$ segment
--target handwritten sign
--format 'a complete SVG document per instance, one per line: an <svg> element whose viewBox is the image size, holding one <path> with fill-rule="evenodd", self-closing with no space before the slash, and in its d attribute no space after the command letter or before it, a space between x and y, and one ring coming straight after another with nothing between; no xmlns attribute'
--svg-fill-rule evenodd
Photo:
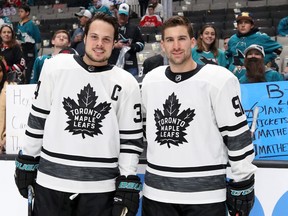
<svg viewBox="0 0 288 216"><path fill-rule="evenodd" d="M23 142L24 135L27 124L28 116L30 112L32 101L33 94L36 88L36 84L34 85L8 85L6 95L6 152L9 154L17 154L20 149Z"/></svg>
<svg viewBox="0 0 288 216"><path fill-rule="evenodd" d="M282 81L280 82L271 82L252 84L241 84L242 104L247 116L247 119L250 126L253 120L253 111L257 106L259 109L259 115L256 122L256 126L253 139L256 158L254 159L269 160L288 160L288 81Z"/></svg>

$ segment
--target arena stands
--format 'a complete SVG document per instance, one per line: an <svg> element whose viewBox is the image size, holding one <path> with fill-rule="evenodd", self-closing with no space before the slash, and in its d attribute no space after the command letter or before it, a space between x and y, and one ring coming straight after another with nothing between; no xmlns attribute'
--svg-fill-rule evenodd
<svg viewBox="0 0 288 216"><path fill-rule="evenodd" d="M251 1L245 0L243 1L235 0L173 0L173 14L180 14L188 17L195 30L195 37L197 37L197 33L203 24L210 23L216 26L218 35L220 48L223 43L223 38L236 32L235 27L235 17L242 11L248 11L252 13L255 21L255 25L260 28L261 31L266 33L274 39L282 42L280 43L288 43L286 38L277 37L276 33L279 20L288 15L288 0L263 0ZM35 5L31 7L31 17L40 22L39 27L41 31L43 39L43 47L50 47L49 41L51 38L52 34L56 29L63 28L73 33L73 27L78 24L78 19L73 15L78 11L80 6L86 6L89 1L79 0L75 1L71 0L60 0L58 4L55 4L55 0L35 0ZM142 32L147 43L152 43L156 42L155 35L160 34L160 29L149 29L143 28ZM140 8L137 0L127 0L135 14L139 14ZM9 17L13 23L16 24L18 20L17 14ZM140 17L136 18L132 18L130 22L139 23ZM152 46L146 46L145 51L146 52L152 51L147 49Z"/></svg>

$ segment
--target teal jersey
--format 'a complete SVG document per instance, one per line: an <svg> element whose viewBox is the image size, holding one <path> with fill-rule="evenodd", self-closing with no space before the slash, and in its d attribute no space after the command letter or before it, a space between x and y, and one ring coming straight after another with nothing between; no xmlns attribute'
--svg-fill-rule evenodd
<svg viewBox="0 0 288 216"><path fill-rule="evenodd" d="M99 8L97 8L93 5L92 5L88 7L88 10L92 13L93 17L97 12L102 12L107 14L111 16L112 16L112 14L108 7L104 5L103 5Z"/></svg>
<svg viewBox="0 0 288 216"><path fill-rule="evenodd" d="M283 75L278 72L271 69L267 69L265 72L265 78L266 82L272 82L279 81L283 81L284 79ZM240 84L241 83L250 83L250 82L247 77L245 72L245 74L239 79Z"/></svg>
<svg viewBox="0 0 288 216"><path fill-rule="evenodd" d="M20 23L18 23L16 30L16 36L19 41L20 41L23 51L27 53L30 52L32 52L32 49L35 53L35 56L37 56L37 49L36 44L41 43L41 37L40 32L38 26L34 24L32 20L30 20L22 24Z"/></svg>
<svg viewBox="0 0 288 216"><path fill-rule="evenodd" d="M48 55L43 55L36 58L34 62L33 69L31 75L30 84L37 84L37 83L39 79L40 74L45 60L50 58L53 56L50 54Z"/></svg>
<svg viewBox="0 0 288 216"><path fill-rule="evenodd" d="M226 56L228 57L229 65L228 69L234 73L238 78L245 74L245 68L244 71L242 67L244 64L244 50L250 46L250 45L255 44L262 46L263 46L265 53L265 59L264 57L265 64L273 60L277 57L275 51L283 47L282 46L281 44L280 44L265 33L262 33L257 30L259 29L253 29L248 33L244 35L234 34L229 40L228 45L228 49L226 52Z"/></svg>
<svg viewBox="0 0 288 216"><path fill-rule="evenodd" d="M225 67L227 66L227 61L226 57L225 52L220 49L218 49L218 54L216 58L215 58L214 54L210 51L206 52L206 51L199 52L197 51L198 47L196 45L193 49L192 47L192 57L195 62L200 65L205 65L209 63L210 64L216 64Z"/></svg>

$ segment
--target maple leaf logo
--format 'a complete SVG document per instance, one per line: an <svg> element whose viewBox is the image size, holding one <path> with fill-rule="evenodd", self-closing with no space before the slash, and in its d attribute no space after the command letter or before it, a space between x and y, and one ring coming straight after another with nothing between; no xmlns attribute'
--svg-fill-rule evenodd
<svg viewBox="0 0 288 216"><path fill-rule="evenodd" d="M179 144L183 144L183 142L188 142L185 138L186 133L185 132L186 128L189 126L191 121L193 120L195 109L191 110L192 109L183 110L179 115L179 109L181 105L173 92L168 98L163 105L163 113L158 109L155 110L154 114L157 130L156 134L157 134L155 141L159 142L161 146L162 145L167 144L168 148L171 148L171 145L179 146Z"/></svg>
<svg viewBox="0 0 288 216"><path fill-rule="evenodd" d="M102 127L101 122L109 112L111 108L111 103L104 102L100 103L96 106L96 102L98 97L92 87L89 84L83 88L80 92L80 94L77 94L78 98L78 105L74 100L69 97L68 98L64 98L63 102L63 106L70 121L67 121L68 125L65 129L72 133L74 135L78 134L82 134L83 139L85 138L85 134L92 137L95 135L102 134L102 131L99 129Z"/></svg>

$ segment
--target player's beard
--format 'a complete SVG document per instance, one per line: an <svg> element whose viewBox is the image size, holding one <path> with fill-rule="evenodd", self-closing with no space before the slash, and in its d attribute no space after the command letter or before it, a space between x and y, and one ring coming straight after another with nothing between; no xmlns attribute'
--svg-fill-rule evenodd
<svg viewBox="0 0 288 216"><path fill-rule="evenodd" d="M170 56L168 56L169 62L172 64L177 65L181 65L185 62L187 62L187 60L191 58L191 55L186 55L188 54L184 53L182 58L174 58L173 54L170 54Z"/></svg>
<svg viewBox="0 0 288 216"><path fill-rule="evenodd" d="M265 76L265 69L264 60L263 58L259 59L260 58L251 57L253 58L246 58L244 61L244 65L246 69L246 75L249 81L254 83L257 82L264 82L266 81Z"/></svg>
<svg viewBox="0 0 288 216"><path fill-rule="evenodd" d="M86 45L85 47L85 54L89 60L95 63L101 63L99 64L105 63L107 63L109 58L110 57L108 57L104 55L102 58L97 58L93 56L93 52L95 51L91 50L91 52L87 51L86 50ZM104 53L105 54L105 50ZM104 65L106 64L102 64Z"/></svg>

